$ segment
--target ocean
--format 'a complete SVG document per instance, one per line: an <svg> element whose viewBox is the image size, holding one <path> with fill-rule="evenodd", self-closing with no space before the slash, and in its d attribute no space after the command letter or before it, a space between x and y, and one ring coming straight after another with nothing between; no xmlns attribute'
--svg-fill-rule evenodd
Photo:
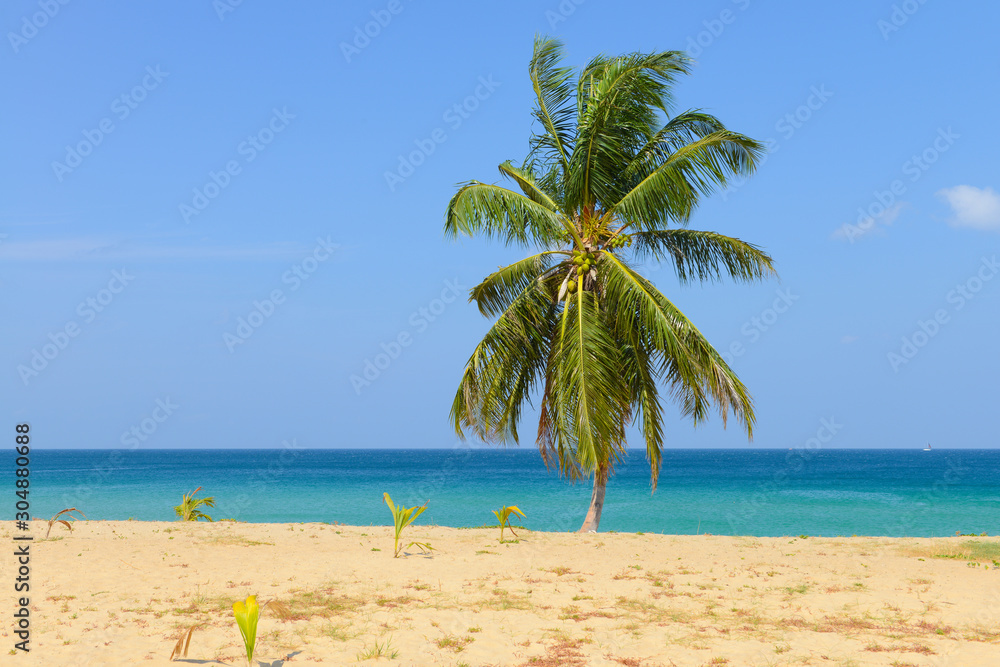
<svg viewBox="0 0 1000 667"><path fill-rule="evenodd" d="M253 522L336 522L354 525L391 525L391 516L381 497L384 491L406 506L429 503L417 523L461 527L496 524L491 509L516 504L526 515L525 528L543 531L573 531L581 525L592 492L589 483L571 483L546 470L536 450L523 449L381 450L321 450L288 448L281 450L33 450L30 465L31 514L45 520L63 508L76 507L93 520L173 520L182 495L202 486L201 495L215 497L216 507L204 510L214 518ZM1000 450L676 450L665 450L658 488L651 494L649 470L643 451L634 451L620 464L609 484L600 531L765 536L814 535L952 536L955 532L1000 535Z"/></svg>

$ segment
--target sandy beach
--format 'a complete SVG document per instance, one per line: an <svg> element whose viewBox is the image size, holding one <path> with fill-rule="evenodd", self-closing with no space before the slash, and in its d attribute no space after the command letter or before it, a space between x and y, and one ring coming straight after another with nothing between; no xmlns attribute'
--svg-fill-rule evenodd
<svg viewBox="0 0 1000 667"><path fill-rule="evenodd" d="M807 665L997 665L1000 652L1000 572L990 557L1000 545L998 537L908 538L727 537L605 533L582 535L519 531L520 541L500 544L498 530L412 526L403 535L405 541L430 542L434 551L424 555L415 546L394 560L391 528L312 524L178 523L122 521L79 521L71 533L59 525L45 541L46 523L35 521L31 563L31 654L18 656L18 665L166 665L177 638L195 625L188 654L176 664L246 664L230 605L250 594L282 604L266 607L261 615L256 663L272 667L302 663L471 666L501 665L752 666ZM4 625L3 663L16 664L8 652L17 640L9 616ZM12 548L4 549L3 570L12 581L16 571ZM3 522L2 537L11 541L14 524Z"/></svg>

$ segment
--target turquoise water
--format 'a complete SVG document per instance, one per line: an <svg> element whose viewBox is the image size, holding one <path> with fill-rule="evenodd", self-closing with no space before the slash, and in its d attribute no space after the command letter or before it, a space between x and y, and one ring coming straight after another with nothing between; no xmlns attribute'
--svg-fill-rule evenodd
<svg viewBox="0 0 1000 667"><path fill-rule="evenodd" d="M527 528L551 531L577 530L590 500L589 484L572 484L547 471L534 450L321 450L287 449L283 450L36 450L31 457L31 512L45 518L66 507L77 507L93 519L174 520L172 507L197 486L216 499L216 509L207 511L216 519L229 518L251 522L337 522L355 525L390 525L390 515L382 500L383 491L407 506L430 501L418 523L471 527L496 522L490 511L504 504L518 505L527 515ZM677 534L828 535L950 536L958 532L1000 534L1000 450L667 450L664 454L658 489L651 495L648 464L638 451L619 466L609 486L600 530L657 532Z"/></svg>

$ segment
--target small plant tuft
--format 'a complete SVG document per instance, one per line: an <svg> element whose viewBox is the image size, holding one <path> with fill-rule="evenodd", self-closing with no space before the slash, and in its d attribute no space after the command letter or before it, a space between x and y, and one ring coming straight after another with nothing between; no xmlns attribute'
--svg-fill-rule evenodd
<svg viewBox="0 0 1000 667"><path fill-rule="evenodd" d="M202 519L212 522L213 518L202 512L199 508L203 506L208 507L215 507L214 497L196 498L197 493L201 490L200 486L189 494L184 494L180 505L174 507L175 512L181 521L197 521Z"/></svg>
<svg viewBox="0 0 1000 667"><path fill-rule="evenodd" d="M391 637L383 643L376 641L371 648L368 648L360 652L357 656L358 661L362 661L372 659L378 659L384 657L391 660L396 659L400 653L391 646Z"/></svg>
<svg viewBox="0 0 1000 667"><path fill-rule="evenodd" d="M424 512L427 506L427 501L421 506L416 506L409 508L397 507L393 502L387 491L384 495L384 501L388 506L394 518L395 533L394 542L394 558L398 558L402 548L399 542L401 533L403 529L411 524L420 514ZM408 546L417 546L423 551L429 551L433 549L429 543L411 542Z"/></svg>
<svg viewBox="0 0 1000 667"><path fill-rule="evenodd" d="M503 533L505 528L509 529L516 539L518 537L510 523L511 514L516 514L524 518L526 518L523 512L516 506L503 506L498 510L494 510L493 513L496 517L500 525L500 542L503 543Z"/></svg>
<svg viewBox="0 0 1000 667"><path fill-rule="evenodd" d="M64 525L72 532L73 528L71 523L64 519L58 518L65 513L69 519L80 520L71 514L74 512L78 512L84 519L87 516L81 511L75 508L68 508L59 512L48 521L48 527L45 538L47 539L54 524L58 523Z"/></svg>

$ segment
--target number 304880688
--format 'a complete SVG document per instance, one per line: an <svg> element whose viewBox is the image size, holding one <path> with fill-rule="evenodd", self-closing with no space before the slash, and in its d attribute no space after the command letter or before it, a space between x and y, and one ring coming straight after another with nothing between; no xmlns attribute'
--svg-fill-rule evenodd
<svg viewBox="0 0 1000 667"><path fill-rule="evenodd" d="M16 503L16 521L26 521L30 519L28 496L30 483L29 478L30 472L29 467L30 438L29 434L30 428L28 424L17 424L16 429L16 451L18 455L16 462L16 495L18 499Z"/></svg>

